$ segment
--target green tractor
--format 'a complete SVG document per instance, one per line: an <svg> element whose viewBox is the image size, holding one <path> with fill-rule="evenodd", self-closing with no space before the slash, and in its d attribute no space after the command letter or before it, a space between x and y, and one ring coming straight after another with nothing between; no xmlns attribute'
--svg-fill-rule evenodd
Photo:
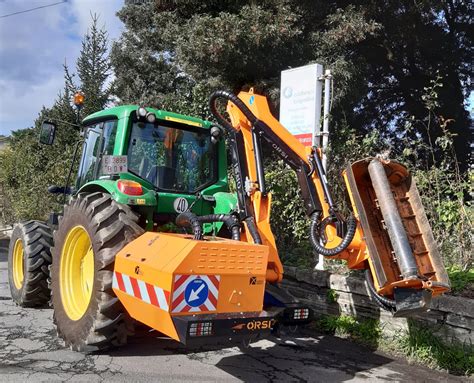
<svg viewBox="0 0 474 383"><path fill-rule="evenodd" d="M53 186L48 189L50 193L64 194L65 206L60 214L52 213L48 222L30 221L16 225L11 238L9 253L9 276L12 298L19 305L25 307L41 306L51 301L54 308L54 320L59 334L73 350L99 349L124 343L131 332L132 321L112 290L115 256L118 251L145 232L183 232L173 222L179 213L190 211L197 215L228 214L236 206L236 197L229 193L227 178L227 157L221 129L204 120L154 109L135 106L120 106L94 113L83 120L81 129L82 151L75 186ZM53 122L44 122L40 136L40 143L53 145L56 127ZM221 222L203 224L204 234L218 234L228 238L227 227Z"/></svg>

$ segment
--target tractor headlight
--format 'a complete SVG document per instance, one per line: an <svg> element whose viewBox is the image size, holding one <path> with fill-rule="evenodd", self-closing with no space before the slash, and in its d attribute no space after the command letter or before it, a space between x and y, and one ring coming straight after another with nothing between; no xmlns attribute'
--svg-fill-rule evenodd
<svg viewBox="0 0 474 383"><path fill-rule="evenodd" d="M153 113L150 112L146 114L146 120L150 123L155 123L156 119L156 115Z"/></svg>
<svg viewBox="0 0 474 383"><path fill-rule="evenodd" d="M137 111L137 113L138 117L143 118L145 118L147 116L147 112L145 108L141 106L140 106Z"/></svg>
<svg viewBox="0 0 474 383"><path fill-rule="evenodd" d="M218 142L222 134L222 130L218 127L216 126L212 126L210 130L211 140L212 143L215 144Z"/></svg>
<svg viewBox="0 0 474 383"><path fill-rule="evenodd" d="M220 128L216 126L212 126L210 130L210 133L212 137L218 138L221 134L222 132Z"/></svg>

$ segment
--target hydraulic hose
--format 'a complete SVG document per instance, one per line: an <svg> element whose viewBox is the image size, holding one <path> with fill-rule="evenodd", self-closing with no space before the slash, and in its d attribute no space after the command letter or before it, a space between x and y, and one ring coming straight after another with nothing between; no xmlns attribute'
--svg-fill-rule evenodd
<svg viewBox="0 0 474 383"><path fill-rule="evenodd" d="M177 226L186 227L190 227L193 231L195 241L196 240L202 240L203 236L203 232L201 224L198 218L194 213L190 212L185 212L178 215L175 222Z"/></svg>
<svg viewBox="0 0 474 383"><path fill-rule="evenodd" d="M226 130L230 132L234 132L234 129L228 119L221 114L217 109L216 101L220 98L227 99L225 100L230 101L242 112L252 125L255 124L258 119L250 110L243 101L239 99L236 95L228 91L223 90L219 90L214 92L210 97L210 107L211 111L218 121Z"/></svg>
<svg viewBox="0 0 474 383"><path fill-rule="evenodd" d="M246 224L247 222L247 227L253 239L255 244L261 244L263 243L255 223L255 221L253 217L249 217L245 219Z"/></svg>
<svg viewBox="0 0 474 383"><path fill-rule="evenodd" d="M211 111L220 124L226 129L228 133L232 135L235 134L235 130L229 120L218 111L216 103L217 99L222 98L233 103L244 115L253 126L258 121L257 117L253 114L243 101L239 99L236 95L231 92L223 90L218 90L211 94L209 103ZM248 217L243 221L245 221L250 234L256 244L263 244L262 240L257 228L253 217Z"/></svg>
<svg viewBox="0 0 474 383"><path fill-rule="evenodd" d="M351 214L347 220L347 231L343 239L339 245L334 248L329 249L320 244L321 237L320 234L320 227L319 229L320 222L319 215L320 213L316 212L311 216L310 235L310 241L313 247L318 254L321 254L327 257L335 256L347 248L353 239L356 231L357 223L355 217Z"/></svg>
<svg viewBox="0 0 474 383"><path fill-rule="evenodd" d="M384 297L377 293L373 281L370 270L366 268L365 273L365 279L366 279L370 294L374 299L377 304L382 308L389 311L395 311L396 307L396 303L395 301L388 298Z"/></svg>
<svg viewBox="0 0 474 383"><path fill-rule="evenodd" d="M240 241L241 238L240 233L240 224L238 219L236 216L229 214L209 214L211 215L200 216L196 216L197 220L201 223L206 223L223 222L229 230L231 232L231 236L233 240Z"/></svg>

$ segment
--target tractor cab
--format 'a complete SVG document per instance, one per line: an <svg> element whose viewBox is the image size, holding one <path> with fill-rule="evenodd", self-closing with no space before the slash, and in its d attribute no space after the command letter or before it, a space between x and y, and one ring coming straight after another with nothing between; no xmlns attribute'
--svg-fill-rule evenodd
<svg viewBox="0 0 474 383"><path fill-rule="evenodd" d="M220 129L212 126L210 122L191 117L150 108L127 105L112 108L97 112L85 118L82 123L82 132L83 142L76 180L73 188L67 188L70 194L85 192L103 191L111 195L120 203L133 206L149 222L147 230L153 230L153 226L167 225L178 214L188 210L192 205L192 211L199 215L212 213L216 195L227 200L223 203L228 207L236 198L228 194L227 173L227 162L224 143ZM40 138L44 143L54 135L55 124L46 122ZM66 188L56 188L52 192L63 192Z"/></svg>

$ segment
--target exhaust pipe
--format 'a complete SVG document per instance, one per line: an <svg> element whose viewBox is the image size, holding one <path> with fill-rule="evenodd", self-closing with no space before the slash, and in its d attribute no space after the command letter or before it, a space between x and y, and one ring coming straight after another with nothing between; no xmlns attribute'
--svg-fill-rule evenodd
<svg viewBox="0 0 474 383"><path fill-rule="evenodd" d="M386 174L384 166L378 159L374 159L369 163L368 170L372 183L382 214L395 255L403 279L416 279L418 276L418 268L401 218Z"/></svg>

